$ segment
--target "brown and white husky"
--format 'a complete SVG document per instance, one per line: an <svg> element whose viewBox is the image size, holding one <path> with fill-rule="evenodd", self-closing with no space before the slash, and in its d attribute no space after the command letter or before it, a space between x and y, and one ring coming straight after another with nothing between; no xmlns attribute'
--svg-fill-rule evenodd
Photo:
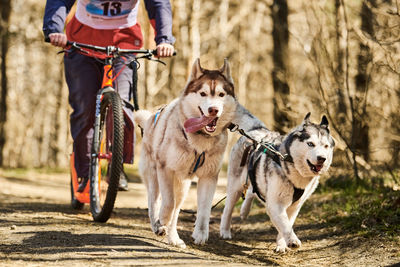
<svg viewBox="0 0 400 267"><path fill-rule="evenodd" d="M193 176L198 176L197 195L197 215L194 231L192 235L196 244L203 244L208 240L209 232L209 221L212 202L216 187L218 175L222 164L223 154L226 148L228 137L227 129L236 115L238 103L235 97L233 81L230 72L230 68L227 59L220 70L209 70L201 68L199 58L194 63L188 82L181 95L155 114L144 110L138 111L135 115L135 121L144 130L139 166L139 172L146 186L148 195L148 210L152 230L158 235L166 235L170 244L184 248L186 244L180 238L177 231L177 223L179 212L188 192Z"/></svg>

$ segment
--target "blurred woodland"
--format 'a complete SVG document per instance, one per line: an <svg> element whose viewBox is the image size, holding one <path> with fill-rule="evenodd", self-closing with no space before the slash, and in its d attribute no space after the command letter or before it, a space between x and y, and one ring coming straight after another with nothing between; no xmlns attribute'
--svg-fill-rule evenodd
<svg viewBox="0 0 400 267"><path fill-rule="evenodd" d="M284 132L301 122L307 112L311 111L312 120L319 122L323 113L327 115L337 144L333 172L341 173L344 169L357 179L383 171L391 173L395 179L400 157L400 118L399 114L400 86L400 0L327 0L323 1L249 0L245 1L235 0L202 1L197 0L170 0L173 7L174 35L177 40L175 46L180 54L175 58L166 60L167 66L149 62L142 62L139 72L139 84L140 108L151 108L169 101L178 96L186 81L190 67L196 57L200 57L202 65L207 68L221 67L224 57L230 60L238 100L264 122L271 129ZM66 167L71 149L71 138L69 132L69 117L68 94L63 73L63 55L57 55L57 50L44 42L41 29L45 2L40 0L0 0L1 91L0 96L0 167ZM145 10L142 5L140 18L145 38L145 48L154 48L153 31L149 25Z"/></svg>

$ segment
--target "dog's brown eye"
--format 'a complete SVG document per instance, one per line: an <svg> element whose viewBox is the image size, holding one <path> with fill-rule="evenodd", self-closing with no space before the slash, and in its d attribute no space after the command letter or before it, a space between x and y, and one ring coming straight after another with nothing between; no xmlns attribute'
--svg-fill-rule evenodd
<svg viewBox="0 0 400 267"><path fill-rule="evenodd" d="M310 147L315 147L315 144L312 142L307 142L307 145Z"/></svg>
<svg viewBox="0 0 400 267"><path fill-rule="evenodd" d="M204 97L207 95L205 92L201 92L200 94L203 98Z"/></svg>
<svg viewBox="0 0 400 267"><path fill-rule="evenodd" d="M223 93L219 93L219 97L224 97L226 95Z"/></svg>
<svg viewBox="0 0 400 267"><path fill-rule="evenodd" d="M325 145L326 150L328 148L330 147L327 145Z"/></svg>

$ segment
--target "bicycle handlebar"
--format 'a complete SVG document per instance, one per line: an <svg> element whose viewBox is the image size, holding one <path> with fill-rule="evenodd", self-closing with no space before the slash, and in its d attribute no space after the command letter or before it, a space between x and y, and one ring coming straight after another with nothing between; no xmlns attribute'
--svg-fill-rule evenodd
<svg viewBox="0 0 400 267"><path fill-rule="evenodd" d="M99 51L107 53L108 55L116 53L116 54L123 53L145 54L150 54L154 56L157 56L157 49L123 49L113 46L109 46L105 47L86 44L69 41L67 41L67 45L69 45L76 48L85 48L97 51ZM46 36L45 41L46 42L50 42L50 38ZM173 56L176 56L176 51L174 51Z"/></svg>

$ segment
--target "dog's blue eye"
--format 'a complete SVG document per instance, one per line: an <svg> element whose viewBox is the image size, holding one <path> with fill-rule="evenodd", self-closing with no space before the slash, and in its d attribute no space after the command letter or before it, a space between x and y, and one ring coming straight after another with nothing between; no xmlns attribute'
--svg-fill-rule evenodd
<svg viewBox="0 0 400 267"><path fill-rule="evenodd" d="M307 142L307 145L310 147L315 147L314 143L312 142Z"/></svg>
<svg viewBox="0 0 400 267"><path fill-rule="evenodd" d="M200 94L203 98L204 97L207 95L205 92L201 92Z"/></svg>

